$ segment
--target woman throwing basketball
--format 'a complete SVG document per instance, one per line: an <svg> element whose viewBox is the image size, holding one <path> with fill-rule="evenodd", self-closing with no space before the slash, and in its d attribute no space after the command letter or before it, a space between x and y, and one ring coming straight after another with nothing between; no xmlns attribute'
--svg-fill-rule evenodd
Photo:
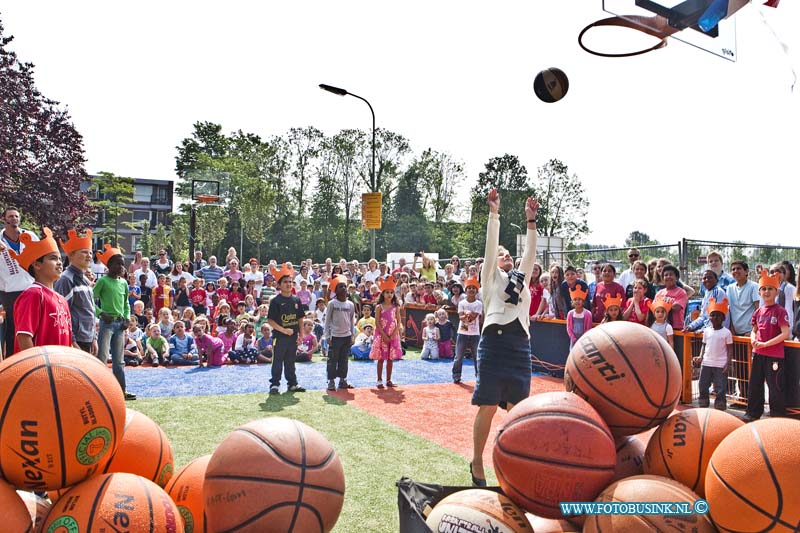
<svg viewBox="0 0 800 533"><path fill-rule="evenodd" d="M485 318L478 347L476 382L471 404L480 406L474 421L473 434L473 456L470 469L474 486L486 486L483 462L483 453L490 429L492 419L499 405L509 410L518 402L528 397L530 390L531 366L529 336L529 319L530 293L528 287L535 260L537 239L536 220L539 203L534 197L527 198L525 205L527 228L525 251L518 271L513 268L514 262L508 250L499 245L499 216L500 198L496 189L492 189L488 196L489 212L485 253L486 258L481 275L483 304ZM490 257L496 257L496 261L491 261Z"/></svg>

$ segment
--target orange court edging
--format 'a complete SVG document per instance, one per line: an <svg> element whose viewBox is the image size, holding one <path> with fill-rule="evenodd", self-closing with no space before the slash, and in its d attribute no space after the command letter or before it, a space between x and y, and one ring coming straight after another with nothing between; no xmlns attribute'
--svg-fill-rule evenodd
<svg viewBox="0 0 800 533"><path fill-rule="evenodd" d="M472 458L472 439L473 421L478 408L470 403L475 382L463 382L459 384L450 383L401 386L386 389L368 388L358 388L345 391L328 392L333 396L413 434L431 441L462 456L468 461ZM549 377L532 377L531 382L531 394L564 390L563 380ZM499 408L492 422L492 427L484 454L484 465L492 466L492 451L498 425L505 415L505 411Z"/></svg>

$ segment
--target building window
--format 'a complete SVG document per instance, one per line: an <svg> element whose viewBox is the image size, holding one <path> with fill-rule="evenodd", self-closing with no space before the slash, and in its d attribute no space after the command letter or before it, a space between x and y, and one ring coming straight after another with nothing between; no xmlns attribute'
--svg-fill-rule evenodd
<svg viewBox="0 0 800 533"><path fill-rule="evenodd" d="M133 199L135 203L151 203L151 199L153 192L153 186L149 185L135 184L134 188L134 192Z"/></svg>
<svg viewBox="0 0 800 533"><path fill-rule="evenodd" d="M152 203L165 205L168 204L168 188L164 186L157 186L153 188Z"/></svg>
<svg viewBox="0 0 800 533"><path fill-rule="evenodd" d="M132 215L132 221L135 223L141 223L142 221L146 221L151 222L151 212L147 210L133 210Z"/></svg>

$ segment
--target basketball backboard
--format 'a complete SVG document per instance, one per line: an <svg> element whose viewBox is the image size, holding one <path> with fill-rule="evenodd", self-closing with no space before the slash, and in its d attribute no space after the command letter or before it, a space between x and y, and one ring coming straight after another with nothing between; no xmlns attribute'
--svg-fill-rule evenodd
<svg viewBox="0 0 800 533"><path fill-rule="evenodd" d="M192 195L192 200L205 202L208 198L213 197L218 200L220 196L220 182L215 180L191 179Z"/></svg>
<svg viewBox="0 0 800 533"><path fill-rule="evenodd" d="M750 0L602 0L602 10L626 20L636 27L668 34L672 38L711 53L719 57L732 61L737 60L735 13Z"/></svg>

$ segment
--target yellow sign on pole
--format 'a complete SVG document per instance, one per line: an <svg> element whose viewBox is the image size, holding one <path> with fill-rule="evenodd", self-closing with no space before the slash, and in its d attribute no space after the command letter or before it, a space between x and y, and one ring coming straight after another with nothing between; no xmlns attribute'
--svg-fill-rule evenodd
<svg viewBox="0 0 800 533"><path fill-rule="evenodd" d="M382 193L380 192L362 193L362 225L367 229L381 229L382 225Z"/></svg>

